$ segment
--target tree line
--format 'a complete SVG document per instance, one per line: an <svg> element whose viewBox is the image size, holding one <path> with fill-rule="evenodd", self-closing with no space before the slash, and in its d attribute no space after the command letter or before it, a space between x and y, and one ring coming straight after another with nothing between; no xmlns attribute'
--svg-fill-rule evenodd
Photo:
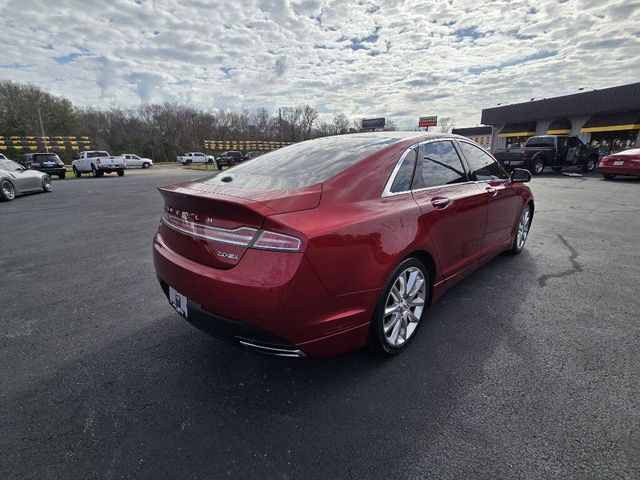
<svg viewBox="0 0 640 480"><path fill-rule="evenodd" d="M155 161L174 161L176 156L188 151L204 150L204 140L243 140L295 142L323 136L360 131L361 119L352 119L342 112L334 113L332 119L320 121L318 110L309 105L279 108L274 112L261 107L253 111L207 111L175 103L145 104L133 107L83 108L75 106L68 100L51 94L33 85L23 84L2 80L0 84L0 136L89 136L95 149L103 149L115 154L127 152L151 158ZM66 151L60 156L67 160L75 156L75 152ZM397 130L395 122L387 120L386 130Z"/></svg>

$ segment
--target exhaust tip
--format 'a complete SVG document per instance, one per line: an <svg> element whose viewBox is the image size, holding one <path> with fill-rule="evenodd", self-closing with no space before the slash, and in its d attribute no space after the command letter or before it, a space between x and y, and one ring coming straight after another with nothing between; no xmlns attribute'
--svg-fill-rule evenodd
<svg viewBox="0 0 640 480"><path fill-rule="evenodd" d="M280 346L276 346L256 343L255 341L250 341L238 339L240 344L244 347L254 351L268 355L283 357L290 357L299 358L304 357L307 355L300 350L294 347Z"/></svg>

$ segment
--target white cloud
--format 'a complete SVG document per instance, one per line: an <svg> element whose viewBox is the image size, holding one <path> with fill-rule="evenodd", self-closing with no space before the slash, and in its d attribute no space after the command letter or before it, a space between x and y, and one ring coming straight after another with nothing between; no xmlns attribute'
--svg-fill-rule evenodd
<svg viewBox="0 0 640 480"><path fill-rule="evenodd" d="M637 81L640 77L637 53L640 49L640 0L569 0L563 3L550 0L498 0L491 2L462 0L113 0L109 2L78 0L0 0L0 78L31 82L82 105L123 105L154 101L180 101L204 108L240 109L309 103L328 115L339 110L351 116L386 115L405 127L413 127L419 115L434 114L453 117L458 126L478 123L481 109L503 102L512 102L576 92L579 87L599 88Z"/></svg>

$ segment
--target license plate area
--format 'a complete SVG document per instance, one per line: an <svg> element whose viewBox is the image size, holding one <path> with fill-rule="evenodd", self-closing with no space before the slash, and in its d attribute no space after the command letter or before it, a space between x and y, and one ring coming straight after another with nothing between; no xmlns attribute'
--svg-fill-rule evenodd
<svg viewBox="0 0 640 480"><path fill-rule="evenodd" d="M169 287L169 302L177 312L185 318L188 318L188 301L187 297L181 294L171 287Z"/></svg>
<svg viewBox="0 0 640 480"><path fill-rule="evenodd" d="M620 166L624 165L624 161L620 160L616 161L614 161L613 164L615 166Z"/></svg>

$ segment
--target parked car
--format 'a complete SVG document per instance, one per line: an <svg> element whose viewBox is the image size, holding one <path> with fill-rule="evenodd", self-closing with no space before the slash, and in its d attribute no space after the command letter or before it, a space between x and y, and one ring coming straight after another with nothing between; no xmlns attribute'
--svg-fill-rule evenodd
<svg viewBox="0 0 640 480"><path fill-rule="evenodd" d="M305 141L272 152L209 177L160 188L166 206L154 242L154 264L160 283L172 306L190 322L205 331L257 351L284 356L328 356L368 345L385 356L399 353L409 344L426 317L426 311L445 290L501 251L522 252L534 213L533 195L524 183L532 177L528 171L516 168L510 177L490 154L472 141L455 135L396 131L340 135Z"/></svg>
<svg viewBox="0 0 640 480"><path fill-rule="evenodd" d="M9 160L4 154L0 154L0 160Z"/></svg>
<svg viewBox="0 0 640 480"><path fill-rule="evenodd" d="M11 201L17 196L29 193L42 192L48 192L52 191L52 186L51 177L46 173L26 168L18 163L8 159L4 158L0 158L0 200L5 201Z"/></svg>
<svg viewBox="0 0 640 480"><path fill-rule="evenodd" d="M66 174L66 169L64 164L60 159L58 155L54 153L30 153L24 155L22 164L27 168L36 170L52 175L56 175L60 179L64 179Z"/></svg>
<svg viewBox="0 0 640 480"><path fill-rule="evenodd" d="M126 166L123 158L110 156L108 152L104 151L83 151L79 153L79 158L72 161L72 168L76 177L80 177L84 173L90 173L96 177L101 177L106 173L111 173L116 172L118 176L124 176Z"/></svg>
<svg viewBox="0 0 640 480"><path fill-rule="evenodd" d="M612 153L601 158L598 169L603 175L605 179L612 180L618 175L629 176L640 176L640 147L634 147L629 149Z"/></svg>
<svg viewBox="0 0 640 480"><path fill-rule="evenodd" d="M552 170L558 172L567 167L580 167L583 172L589 172L594 171L598 163L598 151L587 146L578 137L551 135L542 135L529 138L524 146L520 150L520 159L513 159L513 152L496 152L496 157L506 170L516 167L522 167L527 169L535 175L543 173L545 167L550 166Z"/></svg>
<svg viewBox="0 0 640 480"><path fill-rule="evenodd" d="M245 159L240 151L225 151L218 157L216 161L216 165L219 170L224 166L230 167L240 163Z"/></svg>
<svg viewBox="0 0 640 480"><path fill-rule="evenodd" d="M250 151L245 154L244 159L247 160L255 158L263 154L263 152L257 151Z"/></svg>
<svg viewBox="0 0 640 480"><path fill-rule="evenodd" d="M201 152L190 152L182 156L177 156L177 162L184 165L195 164L213 164L216 159L212 156L207 155Z"/></svg>
<svg viewBox="0 0 640 480"><path fill-rule="evenodd" d="M152 159L139 157L138 155L132 154L122 154L121 156L124 160L125 164L127 168L135 167L139 167L144 169L149 168L153 166L153 162Z"/></svg>

